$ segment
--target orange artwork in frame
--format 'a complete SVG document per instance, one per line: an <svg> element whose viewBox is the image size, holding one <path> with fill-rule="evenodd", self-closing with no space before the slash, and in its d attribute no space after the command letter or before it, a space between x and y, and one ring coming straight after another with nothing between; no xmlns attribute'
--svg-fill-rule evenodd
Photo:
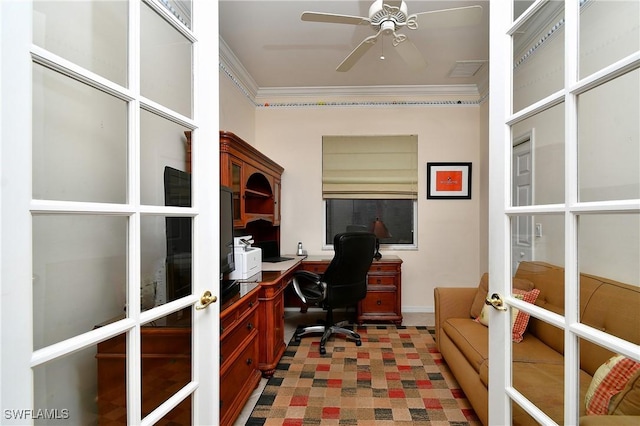
<svg viewBox="0 0 640 426"><path fill-rule="evenodd" d="M427 199L471 199L471 177L472 163L468 162L462 163L427 163Z"/></svg>

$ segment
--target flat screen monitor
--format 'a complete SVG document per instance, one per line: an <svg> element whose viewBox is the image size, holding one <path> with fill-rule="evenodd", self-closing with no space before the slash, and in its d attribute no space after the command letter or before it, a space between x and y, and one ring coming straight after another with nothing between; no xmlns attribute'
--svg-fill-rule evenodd
<svg viewBox="0 0 640 426"><path fill-rule="evenodd" d="M166 298L167 302L190 295L192 287L192 217L166 217L166 255L167 277ZM165 206L191 207L191 174L168 166L164 170Z"/></svg>
<svg viewBox="0 0 640 426"><path fill-rule="evenodd" d="M233 231L233 192L229 187L221 186L220 189L220 268L221 280L225 275L235 270L235 265Z"/></svg>

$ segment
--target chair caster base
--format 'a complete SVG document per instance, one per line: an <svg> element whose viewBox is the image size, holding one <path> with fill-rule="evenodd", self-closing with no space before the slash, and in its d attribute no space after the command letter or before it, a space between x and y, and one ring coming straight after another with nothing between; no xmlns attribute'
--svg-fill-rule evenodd
<svg viewBox="0 0 640 426"><path fill-rule="evenodd" d="M326 327L323 325L317 325L315 326L301 327L294 333L294 341L298 344L303 336L310 334L322 333L322 336L320 342L319 352L322 356L326 354L326 350L325 346L330 337L334 334L339 334L353 341L356 346L362 346L361 336L353 330L335 325L335 326Z"/></svg>

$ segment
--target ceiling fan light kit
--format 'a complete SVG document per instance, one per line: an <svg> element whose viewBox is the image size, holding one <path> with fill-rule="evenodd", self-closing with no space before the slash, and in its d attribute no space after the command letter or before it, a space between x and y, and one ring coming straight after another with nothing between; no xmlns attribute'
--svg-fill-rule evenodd
<svg viewBox="0 0 640 426"><path fill-rule="evenodd" d="M335 70L345 72L351 69L381 36L393 36L392 44L401 57L410 68L416 70L425 68L427 64L418 48L411 41L407 35L396 32L405 27L412 31L421 28L437 28L473 25L478 23L482 15L482 6L473 6L424 12L408 15L408 8L405 1L389 0L375 0L369 9L369 17L363 17L317 12L304 12L300 18L304 21L356 25L369 24L376 34L365 38L343 61ZM380 59L385 59L383 54Z"/></svg>

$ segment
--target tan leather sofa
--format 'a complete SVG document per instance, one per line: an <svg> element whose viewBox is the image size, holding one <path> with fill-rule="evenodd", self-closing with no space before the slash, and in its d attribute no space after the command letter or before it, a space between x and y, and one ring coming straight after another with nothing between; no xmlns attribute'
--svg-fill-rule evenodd
<svg viewBox="0 0 640 426"><path fill-rule="evenodd" d="M477 311L478 299L487 288L488 277L485 273L480 286L464 288L446 288L440 287L435 289L436 343L443 357L483 424L488 426L488 328L474 320L470 313L474 304ZM534 403L559 424L563 424L564 374L564 338L562 330L532 317L521 343L513 343L513 383L516 389ZM640 288L599 277L582 274L580 280L580 316L581 322L636 344L640 343ZM564 313L564 269L544 262L521 262L513 281L530 281L540 292L535 304L558 314ZM580 339L580 393L582 401L597 369L615 354L586 340ZM640 411L640 402L633 402L624 415L586 416L584 403L579 407L582 425L623 424L640 425ZM537 424L528 414L514 405L513 424L518 425ZM638 395L640 389L633 388L633 395Z"/></svg>

